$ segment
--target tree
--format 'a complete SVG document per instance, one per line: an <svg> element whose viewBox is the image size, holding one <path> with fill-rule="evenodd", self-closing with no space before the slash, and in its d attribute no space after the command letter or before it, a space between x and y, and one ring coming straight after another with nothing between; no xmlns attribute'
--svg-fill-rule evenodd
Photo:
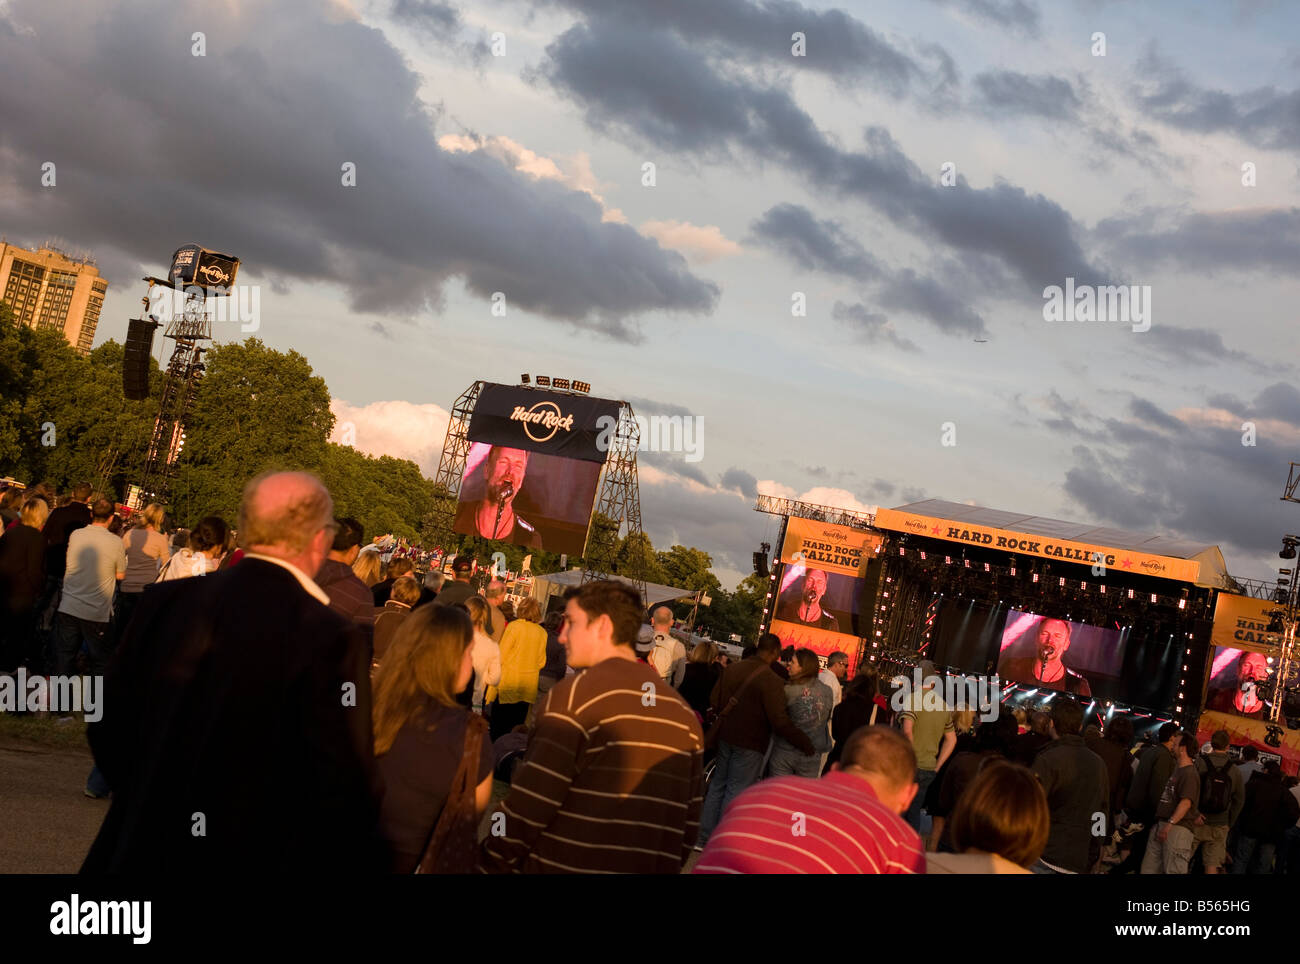
<svg viewBox="0 0 1300 964"><path fill-rule="evenodd" d="M186 443L172 488L172 510L178 520L190 525L206 514L216 514L234 523L243 489L249 479L266 470L305 470L319 473L326 461L328 436L334 423L328 390L323 379L314 375L306 358L295 351L283 353L266 347L260 340L251 337L244 342L214 346L207 355L205 374L187 428Z"/></svg>
<svg viewBox="0 0 1300 964"><path fill-rule="evenodd" d="M152 379L152 398L136 402L125 400L122 391L123 348L110 340L85 358L68 345L60 330L31 328L17 324L8 306L0 304L0 471L30 480L49 481L61 488L87 480L110 497L121 497L134 460L141 459L151 429L161 383L155 374Z"/></svg>

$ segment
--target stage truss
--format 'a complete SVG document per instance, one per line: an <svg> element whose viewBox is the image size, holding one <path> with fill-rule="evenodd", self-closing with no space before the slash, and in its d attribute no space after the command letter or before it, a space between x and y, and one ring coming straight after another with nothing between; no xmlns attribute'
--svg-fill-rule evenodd
<svg viewBox="0 0 1300 964"><path fill-rule="evenodd" d="M641 519L636 451L639 445L639 430L631 405L620 401L618 421L602 471L597 497L590 517L583 559L583 583L614 575L630 580L643 599L647 596L643 562L639 556L629 559L629 566L620 566L618 551L620 532L625 529L627 537L643 535ZM435 479L438 496L430 515L431 537L444 544L450 544L459 537L453 529L460 489L471 445L468 432L474 409L485 382L477 381L458 397L451 410L447 434ZM579 395L586 393L547 388L546 392ZM539 390L527 385L519 385L523 390Z"/></svg>
<svg viewBox="0 0 1300 964"><path fill-rule="evenodd" d="M168 493L184 443L186 425L196 399L205 369L201 355L208 350L205 343L211 341L211 320L206 314L202 297L190 297L186 302L184 314L169 323L164 336L175 340L176 344L165 372L159 409L140 476L139 491L132 508L141 508L150 501L166 504ZM150 277L150 287L166 283Z"/></svg>

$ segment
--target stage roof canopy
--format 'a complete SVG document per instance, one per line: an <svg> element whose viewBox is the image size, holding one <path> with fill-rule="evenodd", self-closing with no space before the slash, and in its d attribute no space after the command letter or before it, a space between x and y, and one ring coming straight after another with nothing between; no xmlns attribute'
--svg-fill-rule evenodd
<svg viewBox="0 0 1300 964"><path fill-rule="evenodd" d="M673 587L647 582L645 604L647 608L661 603L688 598L694 598L696 591L678 587ZM581 586L583 575L582 570L574 569L563 572L543 574L534 576L535 582L548 582L564 588ZM633 581L622 576L610 576L613 579L635 588ZM551 590L547 589L543 592L549 596Z"/></svg>
<svg viewBox="0 0 1300 964"><path fill-rule="evenodd" d="M1232 589L1234 585L1228 574L1225 560L1218 546L1086 524L1033 516L1024 513L993 509L939 500L927 500L897 507L895 511L997 529L1010 530L1051 539L1090 544L1143 554L1196 561L1201 565L1195 584L1211 588Z"/></svg>

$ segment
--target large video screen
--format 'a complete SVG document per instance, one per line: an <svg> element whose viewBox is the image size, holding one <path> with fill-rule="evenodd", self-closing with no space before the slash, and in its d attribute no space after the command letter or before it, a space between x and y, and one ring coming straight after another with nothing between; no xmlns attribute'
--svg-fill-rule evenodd
<svg viewBox="0 0 1300 964"><path fill-rule="evenodd" d="M850 674L855 672L864 624L869 621L869 614L859 613L866 567L882 540L878 534L851 528L792 517L787 522L786 535L781 550L781 568L770 631L778 636L784 645L811 649L823 658L837 650L849 655Z"/></svg>
<svg viewBox="0 0 1300 964"><path fill-rule="evenodd" d="M460 489L454 531L546 551L576 555L582 554L601 466L597 463L553 456L483 443L472 443Z"/></svg>
<svg viewBox="0 0 1300 964"><path fill-rule="evenodd" d="M1271 707L1265 699L1271 670L1267 656L1262 653L1216 645L1208 682L1205 709L1228 713L1252 719L1265 719Z"/></svg>
<svg viewBox="0 0 1300 964"><path fill-rule="evenodd" d="M998 674L1003 681L1060 691L1091 698L1098 688L1110 690L1123 673L1126 632L1012 610L1008 612L999 649Z"/></svg>
<svg viewBox="0 0 1300 964"><path fill-rule="evenodd" d="M585 540L600 473L608 453L611 428L617 425L620 402L548 390L488 383L480 387L467 433L471 445L462 479L453 531L551 552L579 555L585 550Z"/></svg>

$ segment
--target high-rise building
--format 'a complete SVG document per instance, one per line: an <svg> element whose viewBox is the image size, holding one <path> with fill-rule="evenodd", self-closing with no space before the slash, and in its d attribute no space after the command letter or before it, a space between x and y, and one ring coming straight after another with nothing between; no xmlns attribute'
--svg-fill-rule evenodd
<svg viewBox="0 0 1300 964"><path fill-rule="evenodd" d="M12 308L19 322L33 328L53 328L61 330L70 344L85 356L91 349L108 282L100 276L97 267L89 258L75 259L47 244L34 251L17 247L0 240L0 299Z"/></svg>

